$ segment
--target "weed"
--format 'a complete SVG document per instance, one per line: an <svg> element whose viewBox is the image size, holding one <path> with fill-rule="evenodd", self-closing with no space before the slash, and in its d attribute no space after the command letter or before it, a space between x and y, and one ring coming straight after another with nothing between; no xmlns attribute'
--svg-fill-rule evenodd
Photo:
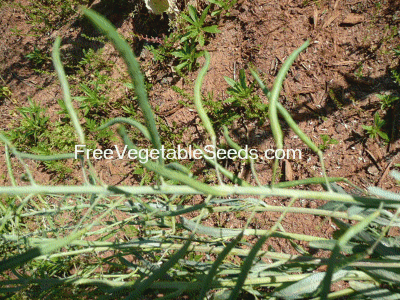
<svg viewBox="0 0 400 300"><path fill-rule="evenodd" d="M386 133L382 131L382 129L386 122L383 120L381 118L378 113L377 111L374 116L374 123L372 126L368 126L364 125L362 126L365 131L366 131L370 138L374 139L378 137L378 136L382 138L385 142L389 142L389 138L387 134Z"/></svg>
<svg viewBox="0 0 400 300"><path fill-rule="evenodd" d="M48 119L46 109L39 107L41 106L30 98L28 98L29 106L17 108L17 110L20 114L22 116L22 120L20 122L20 126L14 130L11 131L9 136L10 140L14 141L18 145L27 147L30 145L31 147L37 145L40 139L46 131L48 127Z"/></svg>
<svg viewBox="0 0 400 300"><path fill-rule="evenodd" d="M86 122L86 128L88 131L88 133L96 132L95 137L98 143L102 145L107 145L112 142L114 142L117 140L114 133L108 128L98 131L97 128L103 124L99 124L99 121L95 120L96 119L85 118ZM96 143L95 141L89 141L88 143L92 145L93 147L97 144Z"/></svg>
<svg viewBox="0 0 400 300"><path fill-rule="evenodd" d="M331 99L334 103L338 109L344 108L343 107L343 105L341 101L341 96L340 91L333 88L331 88L328 90L328 94Z"/></svg>
<svg viewBox="0 0 400 300"><path fill-rule="evenodd" d="M180 88L177 86L172 86L171 89L180 95L184 98L188 100L188 101L192 103L194 101L193 96L188 93L184 90ZM187 106L188 105L184 102L180 103L183 104L185 106Z"/></svg>
<svg viewBox="0 0 400 300"><path fill-rule="evenodd" d="M82 110L85 117L90 114L91 116L96 115L104 115L108 101L108 97L107 97L102 93L102 89L101 84L98 81L92 82L91 87L87 84L81 83L80 86L81 90L85 95L75 97L73 98L81 103L80 107Z"/></svg>
<svg viewBox="0 0 400 300"><path fill-rule="evenodd" d="M22 29L18 29L16 25L15 27L9 30L16 36L22 36Z"/></svg>
<svg viewBox="0 0 400 300"><path fill-rule="evenodd" d="M231 96L223 102L230 103L233 107L238 108L244 112L244 117L249 120L256 120L260 126L266 121L268 110L268 105L263 103L260 98L255 94L254 87L254 83L248 85L244 70L242 68L239 72L239 81L235 81L228 77L224 77L226 81L230 86L227 90L227 93Z"/></svg>
<svg viewBox="0 0 400 300"><path fill-rule="evenodd" d="M76 13L75 7L79 4L89 3L89 0L78 1L76 0L65 1L61 0L40 0L32 2L28 5L18 4L17 5L22 8L26 15L28 20L27 23L33 25L33 31L39 33L44 33L52 31L57 29L63 25L67 19L68 19Z"/></svg>
<svg viewBox="0 0 400 300"><path fill-rule="evenodd" d="M393 51L396 56L400 56L400 46L397 46Z"/></svg>
<svg viewBox="0 0 400 300"><path fill-rule="evenodd" d="M167 36L163 39L162 43L161 43L157 45L149 44L144 46L144 48L151 52L153 55L153 59L154 61L159 63L161 62L165 62L172 58L172 52L176 49L176 45L178 44L180 39L180 35L175 31L173 31Z"/></svg>
<svg viewBox="0 0 400 300"><path fill-rule="evenodd" d="M203 55L202 52L198 52L196 44L194 44L188 41L185 41L181 49L180 49L176 51L172 52L172 55L177 58L179 58L180 63L175 67L175 70L180 73L186 68L189 72L193 70L197 67L197 59Z"/></svg>
<svg viewBox="0 0 400 300"><path fill-rule="evenodd" d="M363 72L364 66L362 62L358 64L359 66L355 72L355 76L360 79L364 78L363 77Z"/></svg>
<svg viewBox="0 0 400 300"><path fill-rule="evenodd" d="M236 110L232 109L228 106L227 106L225 102L221 100L215 100L212 92L209 92L206 97L203 98L204 103L208 110L208 113L213 123L216 130L224 126L231 126L235 120L240 119L240 114L238 114Z"/></svg>
<svg viewBox="0 0 400 300"><path fill-rule="evenodd" d="M94 75L100 75L98 72L101 70L110 71L113 63L104 59L102 55L103 49L96 51L91 48L87 49L89 50L84 49L82 50L83 54L83 55L82 59L78 62L78 67L81 75L84 76L89 72L96 72L98 73ZM102 75L97 79L104 81L104 75Z"/></svg>
<svg viewBox="0 0 400 300"><path fill-rule="evenodd" d="M394 69L391 70L392 75L395 80L395 81L400 87L400 72Z"/></svg>
<svg viewBox="0 0 400 300"><path fill-rule="evenodd" d="M122 105L121 107L124 112L130 117L133 117L137 115L137 109L138 111L137 104L133 103L129 103L128 105ZM135 98L132 100L136 100Z"/></svg>
<svg viewBox="0 0 400 300"><path fill-rule="evenodd" d="M0 84L0 100L2 100L10 98L12 95L12 93L10 89L6 86L1 86Z"/></svg>
<svg viewBox="0 0 400 300"><path fill-rule="evenodd" d="M58 121L53 123L51 128L43 134L47 139L45 147L45 151L41 154L48 154L54 152L59 152L66 153L74 151L74 147L76 143L76 135L74 129L70 124Z"/></svg>
<svg viewBox="0 0 400 300"><path fill-rule="evenodd" d="M381 105L381 110L385 111L393 107L397 100L398 102L400 98L392 95L375 95L379 98Z"/></svg>
<svg viewBox="0 0 400 300"><path fill-rule="evenodd" d="M319 145L319 149L322 151L328 150L329 149L329 145L334 145L340 143L335 139L331 138L327 135L326 134L322 134L321 136L320 134L321 141L322 139L322 144Z"/></svg>
<svg viewBox="0 0 400 300"><path fill-rule="evenodd" d="M170 52L168 51L166 47L161 47L163 46L157 47L156 47L153 45L145 45L144 48L151 52L153 55L153 60L156 62L161 62L165 61L167 57L168 57Z"/></svg>
<svg viewBox="0 0 400 300"><path fill-rule="evenodd" d="M183 133L187 130L183 127L178 127L175 121L173 121L171 126L170 126L164 122L158 122L158 124L161 136L162 141L166 148L175 148L175 146L179 144L183 144Z"/></svg>
<svg viewBox="0 0 400 300"><path fill-rule="evenodd" d="M189 15L183 14L182 18L190 24L190 25L185 28L186 33L181 37L181 42L185 42L190 40L193 41L203 47L205 43L205 33L219 33L218 26L216 25L208 26L204 26L207 15L210 8L210 5L205 8L202 13L200 17L197 14L195 7L189 4L188 9Z"/></svg>
<svg viewBox="0 0 400 300"><path fill-rule="evenodd" d="M35 49L25 56L36 68L41 67L48 62L49 62L50 59L48 55L42 51L35 47L33 48Z"/></svg>
<svg viewBox="0 0 400 300"><path fill-rule="evenodd" d="M226 0L209 0L207 1L219 7L211 13L211 16L217 16L222 15L222 12L225 12L225 16L229 17L230 15L230 9L236 5L237 1L237 0L232 1Z"/></svg>

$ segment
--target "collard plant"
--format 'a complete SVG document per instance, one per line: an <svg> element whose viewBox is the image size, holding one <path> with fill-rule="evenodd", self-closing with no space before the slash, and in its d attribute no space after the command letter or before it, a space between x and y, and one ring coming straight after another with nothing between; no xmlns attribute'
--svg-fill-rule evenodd
<svg viewBox="0 0 400 300"><path fill-rule="evenodd" d="M111 186L101 181L84 155L80 157L84 184L71 186L51 186L37 184L25 161L74 159L74 153L51 155L35 155L18 152L2 133L0 138L4 144L6 164L12 185L0 187L2 197L0 226L2 259L0 263L0 293L5 297L93 299L177 299L182 296L197 299L242 299L250 294L256 299L302 299L316 297L320 299L336 299L346 297L399 299L400 264L399 257L400 239L386 236L391 228L400 226L400 195L372 187L366 197L343 193L335 182L340 181L349 182L342 178L323 177L280 183L273 182L267 186L259 184L253 161L249 159L257 186L250 183L221 166L216 159L203 156L214 168L220 184L205 184L194 177L191 170L177 163L168 164L162 160L142 162L143 167L159 176L157 184L136 186ZM102 31L124 58L145 120L145 126L132 119L118 118L105 123L102 128L125 122L135 127L146 139L150 140L154 149L161 149L161 143L138 64L130 48L108 21L93 11L84 9L84 14ZM270 92L253 69L252 74L269 99L269 116L276 146L283 148L283 135L278 118L278 113L305 144L319 155L323 167L322 152L299 128L278 100L283 81L289 68L300 52L308 46L307 41L290 56L281 69ZM332 218L338 229L333 239L285 231L281 224L287 213L308 214ZM53 61L62 86L65 104L79 144L85 144L85 135L72 104L67 81L59 55L60 37L53 47ZM194 88L194 103L203 125L213 144L216 144L216 135L202 104L200 90L210 62L209 54L205 52L205 65L200 71ZM232 211L249 215L247 223L236 229L206 226L202 221L213 215L224 215ZM280 218L267 229L251 229L248 224L259 221L258 214L271 211L280 212ZM281 253L265 246L271 237L287 241L299 254ZM11 154L24 166L29 185L17 185ZM325 205L317 208L292 207L300 199L315 199L328 201ZM117 131L129 150L139 150L121 124ZM323 250L330 255L325 258L314 256L300 245L299 241L317 250ZM299 185L324 184L328 191L324 192L301 190ZM263 200L272 197L289 200L287 205L268 206ZM331 283L338 281L349 281L347 288L331 291ZM229 136L229 132L225 130L225 138L231 149L242 149ZM191 204L195 195L200 195L203 201L195 205ZM223 179L230 180L233 184L223 184ZM400 174L394 173L395 178L400 181Z"/></svg>

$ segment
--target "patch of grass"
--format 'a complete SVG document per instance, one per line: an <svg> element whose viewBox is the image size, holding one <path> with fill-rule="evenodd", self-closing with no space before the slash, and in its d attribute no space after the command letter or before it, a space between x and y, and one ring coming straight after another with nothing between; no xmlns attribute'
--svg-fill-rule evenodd
<svg viewBox="0 0 400 300"><path fill-rule="evenodd" d="M47 33L60 28L65 22L68 19L77 13L77 9L78 5L84 5L89 3L89 0L70 0L66 1L60 0L37 0L39 1L34 1L28 5L24 5L20 3L16 3L23 10L27 17L27 23L32 25L32 29L35 33L40 34Z"/></svg>
<svg viewBox="0 0 400 300"><path fill-rule="evenodd" d="M37 103L30 98L28 98L28 103L29 103L27 107L22 107L16 108L21 117L18 127L10 132L8 136L11 141L13 142L23 150L29 150L30 147L38 145L42 141L42 137L48 129L48 125L49 118L45 115L48 115L47 111L43 108Z"/></svg>

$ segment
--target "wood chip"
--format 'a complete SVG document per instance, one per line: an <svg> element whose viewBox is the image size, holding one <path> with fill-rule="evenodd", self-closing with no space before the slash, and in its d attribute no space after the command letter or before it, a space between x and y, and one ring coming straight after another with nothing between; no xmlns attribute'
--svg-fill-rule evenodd
<svg viewBox="0 0 400 300"><path fill-rule="evenodd" d="M284 164L285 178L286 181L292 181L293 179L293 171L291 167L290 162L288 160L284 160Z"/></svg>
<svg viewBox="0 0 400 300"><path fill-rule="evenodd" d="M364 20L364 16L357 14L349 13L341 23L340 25L348 26L352 26L363 22Z"/></svg>
<svg viewBox="0 0 400 300"><path fill-rule="evenodd" d="M314 9L314 15L313 17L314 29L317 27L319 18L319 13L317 8L315 6Z"/></svg>
<svg viewBox="0 0 400 300"><path fill-rule="evenodd" d="M379 170L378 169L375 165L371 165L367 170L369 174L376 176L379 174Z"/></svg>
<svg viewBox="0 0 400 300"><path fill-rule="evenodd" d="M334 11L333 13L327 20L323 25L322 28L326 28L327 27L338 17L339 17L340 13L339 11Z"/></svg>
<svg viewBox="0 0 400 300"><path fill-rule="evenodd" d="M329 65L331 66L343 66L350 65L358 63L358 61L354 61L348 60L350 61L346 61L334 62Z"/></svg>

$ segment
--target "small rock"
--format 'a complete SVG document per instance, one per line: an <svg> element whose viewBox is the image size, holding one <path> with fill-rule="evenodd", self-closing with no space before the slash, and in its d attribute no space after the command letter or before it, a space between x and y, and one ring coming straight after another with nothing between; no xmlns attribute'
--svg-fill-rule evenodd
<svg viewBox="0 0 400 300"><path fill-rule="evenodd" d="M368 170L368 173L375 176L379 174L379 172L378 168L374 165L373 165L369 167L368 166L367 172Z"/></svg>

